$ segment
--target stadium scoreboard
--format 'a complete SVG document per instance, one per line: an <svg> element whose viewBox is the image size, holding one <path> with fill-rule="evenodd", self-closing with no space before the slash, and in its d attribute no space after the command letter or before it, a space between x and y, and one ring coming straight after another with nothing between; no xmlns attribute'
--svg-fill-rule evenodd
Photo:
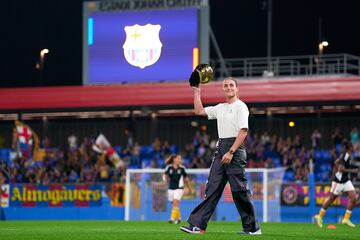
<svg viewBox="0 0 360 240"><path fill-rule="evenodd" d="M183 81L187 79L197 64L209 61L209 9L207 0L118 0L116 1L91 1L83 3L83 84L105 84Z"/></svg>

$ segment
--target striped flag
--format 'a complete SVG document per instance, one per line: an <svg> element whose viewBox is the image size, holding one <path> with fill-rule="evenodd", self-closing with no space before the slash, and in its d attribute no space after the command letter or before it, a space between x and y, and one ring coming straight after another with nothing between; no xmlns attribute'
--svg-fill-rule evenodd
<svg viewBox="0 0 360 240"><path fill-rule="evenodd" d="M105 153L107 156L112 162L116 168L124 166L124 163L120 157L103 134L100 134L97 138L95 142L92 147L94 151L98 152L99 153Z"/></svg>

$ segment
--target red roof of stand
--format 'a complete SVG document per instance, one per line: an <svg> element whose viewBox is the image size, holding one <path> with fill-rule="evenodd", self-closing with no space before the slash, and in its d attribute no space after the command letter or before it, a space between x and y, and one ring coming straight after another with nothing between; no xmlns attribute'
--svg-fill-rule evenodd
<svg viewBox="0 0 360 240"><path fill-rule="evenodd" d="M193 101L193 92L186 82L182 83L171 83L135 84L100 86L77 86L55 87L15 88L6 88L0 89L0 111L13 111L37 109L89 108L116 107L161 106L167 105L169 106L192 105ZM328 78L324 78L297 79L243 80L239 80L239 93L242 100L247 103L303 102L324 101L339 101L360 100L360 77L334 77ZM202 86L202 99L204 104L216 103L224 101L221 88L221 82L212 82Z"/></svg>

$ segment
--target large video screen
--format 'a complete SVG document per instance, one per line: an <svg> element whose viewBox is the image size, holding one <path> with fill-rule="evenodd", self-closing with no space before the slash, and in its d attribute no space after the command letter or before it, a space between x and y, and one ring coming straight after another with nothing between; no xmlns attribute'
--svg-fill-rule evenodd
<svg viewBox="0 0 360 240"><path fill-rule="evenodd" d="M145 82L177 81L186 80L199 60L199 42L198 38L199 18L199 10L196 8L189 8L185 9L150 10L142 11L95 12L90 13L87 19L87 29L85 37L87 41L87 45L84 63L84 84L103 84Z"/></svg>

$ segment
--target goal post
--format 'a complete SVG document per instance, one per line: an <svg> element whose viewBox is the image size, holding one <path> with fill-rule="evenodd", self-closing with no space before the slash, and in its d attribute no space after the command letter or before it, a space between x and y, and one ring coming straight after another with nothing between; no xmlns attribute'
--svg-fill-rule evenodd
<svg viewBox="0 0 360 240"><path fill-rule="evenodd" d="M125 221L134 220L158 220L165 221L169 219L172 204L167 201L167 184L161 179L165 169L127 169L126 174L125 215ZM252 168L246 170L246 175L248 182L248 186L252 193L257 216L261 222L280 222L281 218L280 203L282 178L284 173L284 168L264 169L266 168ZM193 189L192 193L185 188L184 191L184 196L180 204L180 208L183 215L183 220L187 218L193 208L202 201L204 195L207 178L209 173L209 169L186 169L191 184ZM227 184L218 205L212 218L213 220L232 221L240 220L238 214L234 205L229 184Z"/></svg>

